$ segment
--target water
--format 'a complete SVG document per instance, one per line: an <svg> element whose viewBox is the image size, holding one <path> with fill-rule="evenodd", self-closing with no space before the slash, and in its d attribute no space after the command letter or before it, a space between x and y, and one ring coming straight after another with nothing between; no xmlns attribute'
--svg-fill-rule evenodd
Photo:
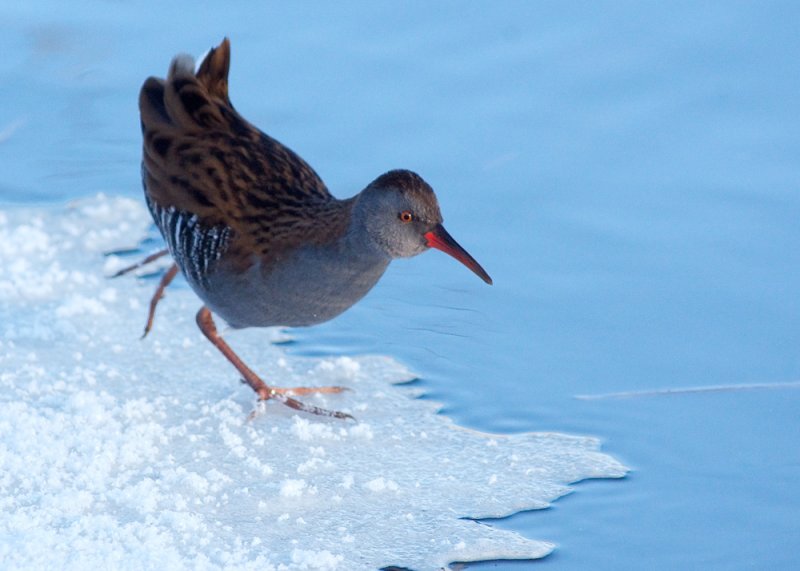
<svg viewBox="0 0 800 571"><path fill-rule="evenodd" d="M625 481L585 483L551 509L492 523L560 544L560 550L535 566L606 569L652 567L795 568L799 529L797 388L580 401L576 395L682 387L797 381L800 376L800 287L799 98L797 7L792 3L593 3L413 4L371 3L282 5L142 4L41 2L0 8L4 23L0 69L1 202L58 202L100 192L140 197L136 93L146 75L164 75L169 58L180 50L198 54L227 35L233 40L232 99L241 113L304 156L338 196L350 195L386 169L404 167L420 171L438 192L449 231L490 271L493 288L438 252L394 264L378 288L355 309L323 327L297 331L291 351L302 354L390 354L417 371L426 390L458 424L489 431L551 430L602 437L606 449L635 470ZM500 563L475 568L531 569L534 563Z"/></svg>

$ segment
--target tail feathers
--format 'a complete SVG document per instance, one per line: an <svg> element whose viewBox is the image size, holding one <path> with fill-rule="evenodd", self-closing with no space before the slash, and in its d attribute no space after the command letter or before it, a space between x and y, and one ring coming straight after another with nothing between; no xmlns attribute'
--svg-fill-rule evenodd
<svg viewBox="0 0 800 571"><path fill-rule="evenodd" d="M230 65L230 41L225 37L219 46L211 49L202 62L196 74L199 81L205 85L208 91L212 96L217 97L230 104L228 97L228 77Z"/></svg>
<svg viewBox="0 0 800 571"><path fill-rule="evenodd" d="M166 108L164 100L164 93L165 89L164 80L153 77L149 77L145 82L140 92L139 99L139 105L141 117L142 129L144 131L150 126L158 124L170 124L171 120Z"/></svg>
<svg viewBox="0 0 800 571"><path fill-rule="evenodd" d="M168 78L172 79L180 76L183 77L195 77L195 61L193 57L187 54L178 54L171 61L168 74Z"/></svg>
<svg viewBox="0 0 800 571"><path fill-rule="evenodd" d="M231 107L227 91L227 79L230 61L230 47L227 37L219 46L210 51L196 72L194 58L184 54L176 56L171 63L166 81L151 77L145 82L140 93L139 103L143 130L160 125L171 125L181 128L212 128L227 125L222 108Z"/></svg>

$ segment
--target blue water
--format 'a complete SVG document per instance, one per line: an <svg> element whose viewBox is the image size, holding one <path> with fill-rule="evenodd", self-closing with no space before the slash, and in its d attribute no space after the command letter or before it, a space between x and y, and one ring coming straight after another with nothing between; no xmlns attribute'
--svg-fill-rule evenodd
<svg viewBox="0 0 800 571"><path fill-rule="evenodd" d="M199 54L226 35L233 39L232 100L246 117L305 156L339 197L353 194L386 169L405 166L423 174L439 194L448 229L487 269L496 283L491 288L438 251L394 264L378 288L354 310L321 327L297 331L292 351L304 354L391 354L409 365L446 414L461 424L490 432L558 431L599 436L607 450L634 469L626 480L586 482L547 511L526 513L493 524L559 543L558 552L540 562L480 564L474 569L798 568L800 532L800 391L796 387L583 401L574 397L622 391L797 381L800 377L800 5L793 3L643 3L639 2L367 3L280 5L150 1L135 4L42 2L0 6L4 33L0 35L0 202L57 203L100 192L140 197L137 90L146 75L164 75L170 56L181 51Z"/></svg>

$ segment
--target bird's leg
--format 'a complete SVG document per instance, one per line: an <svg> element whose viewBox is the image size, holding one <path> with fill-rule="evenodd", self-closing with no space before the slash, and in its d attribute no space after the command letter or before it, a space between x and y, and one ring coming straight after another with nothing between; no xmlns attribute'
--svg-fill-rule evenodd
<svg viewBox="0 0 800 571"><path fill-rule="evenodd" d="M115 278L130 272L148 264L169 253L169 249L163 249L152 254L148 256L142 260L130 266L124 268L120 270L110 277Z"/></svg>
<svg viewBox="0 0 800 571"><path fill-rule="evenodd" d="M167 272L162 277L160 283L151 299L149 308L148 317L141 339L145 338L152 328L156 307L161 298L163 298L163 293L166 288L176 276L178 269L177 265L173 263ZM110 277L114 278L121 276L146 265L169 253L169 249L162 249L148 256L142 260L130 266L123 268Z"/></svg>
<svg viewBox="0 0 800 571"><path fill-rule="evenodd" d="M318 389L306 387L298 389L282 389L270 387L244 363L225 341L221 338L214 323L210 310L204 306L197 312L196 321L201 331L206 337L233 365L243 377L245 381L258 395L259 400L275 399L294 409L316 415L327 416L344 419L353 418L350 414L337 411L333 411L306 404L289 397L287 393L307 394L311 392L341 392L341 387L322 387Z"/></svg>
<svg viewBox="0 0 800 571"><path fill-rule="evenodd" d="M152 328L155 313L158 302L164 297L164 291L174 278L178 271L178 266L174 262L167 272L163 276L158 286L151 299L149 308L148 317L142 336L142 339L149 333Z"/></svg>

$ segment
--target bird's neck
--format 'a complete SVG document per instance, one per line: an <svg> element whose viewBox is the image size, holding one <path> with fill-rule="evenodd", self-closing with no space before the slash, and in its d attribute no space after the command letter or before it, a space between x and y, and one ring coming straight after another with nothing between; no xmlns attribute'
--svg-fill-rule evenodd
<svg viewBox="0 0 800 571"><path fill-rule="evenodd" d="M351 254L365 261L386 265L392 260L371 233L367 224L367 216L370 215L368 201L364 199L364 190L361 193L342 202L349 214L349 222L346 230L342 238L342 244Z"/></svg>

